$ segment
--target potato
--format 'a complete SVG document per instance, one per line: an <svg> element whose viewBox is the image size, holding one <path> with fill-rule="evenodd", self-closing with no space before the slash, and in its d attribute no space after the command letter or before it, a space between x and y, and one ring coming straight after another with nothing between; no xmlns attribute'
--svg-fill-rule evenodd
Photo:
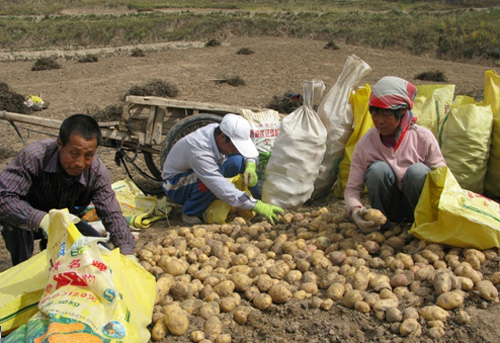
<svg viewBox="0 0 500 343"><path fill-rule="evenodd" d="M205 336L208 337L212 336L216 338L222 333L222 324L220 320L217 316L212 316L206 320L204 326L204 328Z"/></svg>
<svg viewBox="0 0 500 343"><path fill-rule="evenodd" d="M370 311L370 305L366 302L361 300L357 300L354 304L354 309L362 313L369 313Z"/></svg>
<svg viewBox="0 0 500 343"><path fill-rule="evenodd" d="M203 331L197 330L198 331L194 331L190 334L190 338L193 342L197 343L205 339L205 335Z"/></svg>
<svg viewBox="0 0 500 343"><path fill-rule="evenodd" d="M440 294L448 292L452 289L452 280L450 272L446 271L440 271L435 274L433 280L432 278L432 283L436 292L436 293Z"/></svg>
<svg viewBox="0 0 500 343"><path fill-rule="evenodd" d="M323 301L321 305L321 309L328 311L332 308L334 303L332 299L327 299Z"/></svg>
<svg viewBox="0 0 500 343"><path fill-rule="evenodd" d="M189 314L191 314L198 310L201 306L203 303L203 301L201 299L191 298L183 301L179 306Z"/></svg>
<svg viewBox="0 0 500 343"><path fill-rule="evenodd" d="M164 339L167 333L167 327L164 321L162 320L158 320L160 321L157 321L153 328L151 332L151 336L154 341L158 341Z"/></svg>
<svg viewBox="0 0 500 343"><path fill-rule="evenodd" d="M314 282L305 282L300 286L300 290L303 290L308 293L314 295L318 294L318 287L316 283Z"/></svg>
<svg viewBox="0 0 500 343"><path fill-rule="evenodd" d="M236 307L237 303L237 301L235 297L229 296L230 297L225 297L221 299L220 299L219 303L220 309L224 312L231 312Z"/></svg>
<svg viewBox="0 0 500 343"><path fill-rule="evenodd" d="M164 321L170 333L174 335L179 336L183 335L187 331L188 325L188 316L187 312L183 310L177 305L168 305L165 310Z"/></svg>
<svg viewBox="0 0 500 343"><path fill-rule="evenodd" d="M365 272L358 271L352 276L352 280L351 284L353 285L353 288L362 291L366 290L368 287L369 281L367 277Z"/></svg>
<svg viewBox="0 0 500 343"><path fill-rule="evenodd" d="M278 261L277 263L269 268L268 269L268 274L273 278L282 280L289 271L290 271L290 267L283 261Z"/></svg>
<svg viewBox="0 0 500 343"><path fill-rule="evenodd" d="M231 295L233 292L235 288L235 283L230 280L226 280L221 282L214 286L214 291L222 297L226 297Z"/></svg>
<svg viewBox="0 0 500 343"><path fill-rule="evenodd" d="M454 290L452 291L443 293L439 295L437 299L436 304L446 310L449 310L462 306L464 302L465 293L463 291L459 290Z"/></svg>
<svg viewBox="0 0 500 343"><path fill-rule="evenodd" d="M251 286L250 288L245 291L245 297L249 300L251 301L256 295L260 293L259 289L255 286Z"/></svg>
<svg viewBox="0 0 500 343"><path fill-rule="evenodd" d="M234 284L237 291L245 292L252 284L252 279L247 275L243 273L238 272L238 273L231 274L230 279Z"/></svg>
<svg viewBox="0 0 500 343"><path fill-rule="evenodd" d="M402 312L396 307L390 307L392 308L388 308L386 312L386 320L390 323L401 322L403 318L402 316Z"/></svg>
<svg viewBox="0 0 500 343"><path fill-rule="evenodd" d="M156 293L155 304L159 303L170 291L171 286L175 283L175 280L173 276L169 274L166 274L156 281Z"/></svg>
<svg viewBox="0 0 500 343"><path fill-rule="evenodd" d="M256 287L262 292L267 292L275 283L272 278L268 275L266 274L262 274L257 278Z"/></svg>
<svg viewBox="0 0 500 343"><path fill-rule="evenodd" d="M241 306L236 308L234 314L235 321L239 324L242 325L246 323L249 312L250 314L251 308L245 306Z"/></svg>
<svg viewBox="0 0 500 343"><path fill-rule="evenodd" d="M291 292L289 288L289 284L283 281L276 284L270 288L268 294L271 296L273 303L279 304L288 302L293 297L293 293Z"/></svg>
<svg viewBox="0 0 500 343"><path fill-rule="evenodd" d="M447 311L440 307L436 305L429 305L424 307L419 310L419 315L427 321L438 320L445 322L448 318L449 317L449 313Z"/></svg>
<svg viewBox="0 0 500 343"><path fill-rule="evenodd" d="M414 307L408 307L404 309L402 313L403 319L403 320L410 319L410 318L418 320L419 316L417 309Z"/></svg>
<svg viewBox="0 0 500 343"><path fill-rule="evenodd" d="M331 286L330 286L326 292L327 297L335 301L340 300L343 296L345 291L345 287L343 283L334 282Z"/></svg>
<svg viewBox="0 0 500 343"><path fill-rule="evenodd" d="M255 307L263 311L267 309L272 303L273 302L271 296L268 294L264 293L260 293L254 297L252 301Z"/></svg>
<svg viewBox="0 0 500 343"><path fill-rule="evenodd" d="M387 311L389 308L396 307L399 305L399 301L397 299L393 298L387 298L385 299L381 299L378 301L373 305L373 309L376 311Z"/></svg>
<svg viewBox="0 0 500 343"><path fill-rule="evenodd" d="M198 313L202 318L207 319L211 317L220 313L220 307L218 303L214 301L210 301L212 302L207 302L205 303L199 308Z"/></svg>
<svg viewBox="0 0 500 343"><path fill-rule="evenodd" d="M462 276L466 277L470 279L476 284L483 279L483 277L482 273L474 269L466 262L462 262L461 264L454 269L454 274L458 276Z"/></svg>
<svg viewBox="0 0 500 343"><path fill-rule="evenodd" d="M170 289L170 293L174 299L174 300L183 301L187 299L192 297L193 295L192 285L190 283L184 282L178 282L178 281L174 283Z"/></svg>
<svg viewBox="0 0 500 343"><path fill-rule="evenodd" d="M187 268L187 265L182 264L180 261L176 260L171 260L165 263L165 272L174 276L176 276L184 274Z"/></svg>
<svg viewBox="0 0 500 343"><path fill-rule="evenodd" d="M362 301L363 300L363 296L359 290L353 290L355 289L347 291L345 292L343 299L343 305L349 308L354 308L354 304L358 301Z"/></svg>
<svg viewBox="0 0 500 343"><path fill-rule="evenodd" d="M216 338L215 343L231 343L232 339L231 335L227 334L222 334Z"/></svg>
<svg viewBox="0 0 500 343"><path fill-rule="evenodd" d="M408 318L403 321L400 327L400 333L402 336L406 336L411 335L418 337L421 335L421 327L417 320L413 318Z"/></svg>
<svg viewBox="0 0 500 343"><path fill-rule="evenodd" d="M482 298L488 301L498 302L499 298L498 291L494 285L490 280L481 280L476 284L476 288Z"/></svg>
<svg viewBox="0 0 500 343"><path fill-rule="evenodd" d="M372 221L376 224L374 225L380 226L386 223L387 219L381 211L377 209L369 208L371 209L367 209L365 215L364 214L364 219L368 221Z"/></svg>
<svg viewBox="0 0 500 343"><path fill-rule="evenodd" d="M457 288L458 288L465 291L472 290L474 286L474 282L470 279L466 277L462 276L457 276L455 280L456 282Z"/></svg>

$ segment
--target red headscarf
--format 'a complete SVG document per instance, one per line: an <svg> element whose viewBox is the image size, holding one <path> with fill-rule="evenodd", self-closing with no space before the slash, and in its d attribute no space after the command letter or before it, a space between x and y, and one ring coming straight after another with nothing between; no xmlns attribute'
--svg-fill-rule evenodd
<svg viewBox="0 0 500 343"><path fill-rule="evenodd" d="M387 76L380 79L373 87L370 96L369 105L372 106L392 110L407 109L401 118L400 126L395 136L396 142L394 149L396 151L400 145L408 129L415 123L417 119L412 113L413 103L416 96L417 90L415 86L409 82L398 77L391 76Z"/></svg>

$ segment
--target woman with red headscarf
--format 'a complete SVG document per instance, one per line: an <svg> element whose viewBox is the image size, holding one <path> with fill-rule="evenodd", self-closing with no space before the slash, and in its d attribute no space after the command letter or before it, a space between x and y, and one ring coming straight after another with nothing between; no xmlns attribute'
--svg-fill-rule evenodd
<svg viewBox="0 0 500 343"><path fill-rule="evenodd" d="M381 228L372 221L363 220L366 209L359 199L366 184L369 199L372 207L381 210L389 221L381 227L386 229L392 222L414 222L414 210L418 202L428 171L447 164L441 152L437 141L431 131L416 124L417 119L411 111L416 93L416 87L409 82L398 77L386 76L379 80L374 86L370 95L369 108L374 125L358 142L353 153L348 181L344 194L347 209L359 229L366 232Z"/></svg>

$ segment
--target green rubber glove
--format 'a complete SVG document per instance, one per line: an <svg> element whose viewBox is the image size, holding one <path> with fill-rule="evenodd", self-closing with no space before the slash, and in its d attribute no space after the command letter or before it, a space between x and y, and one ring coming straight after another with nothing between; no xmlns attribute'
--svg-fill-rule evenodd
<svg viewBox="0 0 500 343"><path fill-rule="evenodd" d="M278 214L283 212L284 210L280 207L269 204L267 204L259 200L258 200L257 204L254 206L253 211L257 212L257 213L265 215L274 226L274 221L279 219Z"/></svg>
<svg viewBox="0 0 500 343"><path fill-rule="evenodd" d="M256 185L258 181L258 177L256 173L256 166L254 162L247 162L245 170L243 176L244 182L244 186L249 186L251 187Z"/></svg>
<svg viewBox="0 0 500 343"><path fill-rule="evenodd" d="M42 219L39 226L40 226L40 230L45 239L48 239L48 231L50 223L50 218L49 214L46 214Z"/></svg>

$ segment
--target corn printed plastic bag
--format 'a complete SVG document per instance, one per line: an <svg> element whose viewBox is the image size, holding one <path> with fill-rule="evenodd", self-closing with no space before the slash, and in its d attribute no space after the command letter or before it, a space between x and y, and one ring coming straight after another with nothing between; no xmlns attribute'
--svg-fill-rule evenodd
<svg viewBox="0 0 500 343"><path fill-rule="evenodd" d="M151 336L145 327L150 323L154 304L155 285L154 278L139 266L134 266L134 262L119 254L119 249L115 249L111 252L98 244L101 238L82 236L71 221L77 219L65 211L52 210L50 214L51 218L48 247L49 277L38 307L40 311L25 324L9 335L4 342L32 342L36 343L51 342L97 342L101 343L122 342L147 342ZM121 279L128 277L121 273L126 273L132 284L139 288L135 290L144 295L134 294L134 290L127 287ZM127 293L121 293L117 285ZM140 270L144 272L142 276Z"/></svg>

